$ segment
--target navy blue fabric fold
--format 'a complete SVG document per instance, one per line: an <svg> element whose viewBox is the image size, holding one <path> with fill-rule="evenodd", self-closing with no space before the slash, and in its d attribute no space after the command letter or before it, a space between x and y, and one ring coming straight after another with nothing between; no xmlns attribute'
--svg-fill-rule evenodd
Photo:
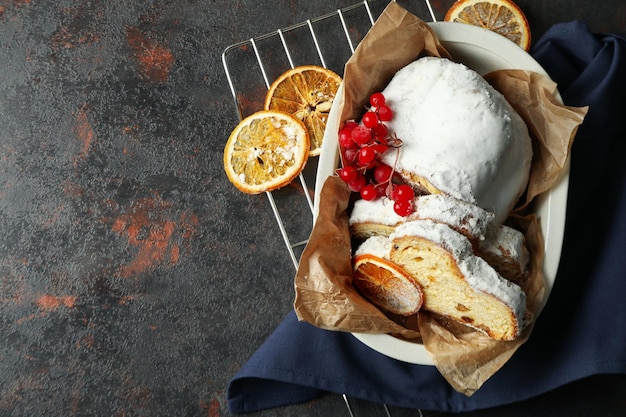
<svg viewBox="0 0 626 417"><path fill-rule="evenodd" d="M552 294L528 342L521 347L507 364L470 397L455 392L434 367L408 364L391 359L372 350L349 334L322 330L298 320L292 312L232 379L228 387L228 400L231 413L243 413L311 400L327 392L344 393L349 396L394 406L456 412L487 408L528 399L573 381L597 374L626 373L626 236L626 41L616 36L592 34L583 22L570 22L553 26L535 45L533 55L557 83L565 104L573 106L590 106L588 115L578 132L573 148L565 234L561 261Z"/></svg>

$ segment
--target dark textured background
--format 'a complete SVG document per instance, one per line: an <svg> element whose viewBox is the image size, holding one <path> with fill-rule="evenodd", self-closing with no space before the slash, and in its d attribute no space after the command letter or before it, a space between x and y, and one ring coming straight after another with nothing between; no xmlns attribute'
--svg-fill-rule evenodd
<svg viewBox="0 0 626 417"><path fill-rule="evenodd" d="M293 267L265 197L240 194L228 182L222 170L222 148L238 118L220 56L227 46L353 4L356 0L195 1L139 0L0 0L0 291L0 416L228 416L225 395L226 383L291 309ZM624 415L625 378L605 376L577 383L521 405L468 414L474 416ZM601 1L518 0L529 19L535 40L553 23L584 18L594 31L626 34L626 3L619 0ZM314 416L348 415L340 396L330 395L312 403L263 412L263 416L309 415ZM291 203L292 197L303 197L297 186L278 193L293 234L306 230L311 220L302 216L300 203ZM353 401L356 416L383 415L382 407ZM432 1L438 18L442 18L452 1ZM420 0L399 2L409 8L422 9ZM392 410L394 416L420 415L408 410ZM372 7L381 8L387 1L377 0Z"/></svg>

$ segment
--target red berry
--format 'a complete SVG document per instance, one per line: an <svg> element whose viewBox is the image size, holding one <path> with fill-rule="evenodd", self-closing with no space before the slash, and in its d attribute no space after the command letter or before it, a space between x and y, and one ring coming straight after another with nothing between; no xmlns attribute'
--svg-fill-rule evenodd
<svg viewBox="0 0 626 417"><path fill-rule="evenodd" d="M366 146L360 149L358 157L358 161L359 165L363 166L367 166L371 163L376 159L376 151L370 146Z"/></svg>
<svg viewBox="0 0 626 417"><path fill-rule="evenodd" d="M366 184L360 191L360 195L363 200L371 201L378 197L378 194L376 188L373 184Z"/></svg>
<svg viewBox="0 0 626 417"><path fill-rule="evenodd" d="M342 180L347 183L348 183L357 179L360 174L357 169L351 166L347 166L342 168L339 170L339 175Z"/></svg>
<svg viewBox="0 0 626 417"><path fill-rule="evenodd" d="M378 116L381 121L391 121L393 117L393 115L392 111L390 107L386 105L380 105L377 110Z"/></svg>
<svg viewBox="0 0 626 417"><path fill-rule="evenodd" d="M356 144L360 145L364 145L369 143L372 139L372 135L370 129L366 128L365 126L359 125L352 130L352 139Z"/></svg>
<svg viewBox="0 0 626 417"><path fill-rule="evenodd" d="M395 200L393 210L394 208L394 212L400 216L405 217L409 216L414 211L412 201L396 201Z"/></svg>
<svg viewBox="0 0 626 417"><path fill-rule="evenodd" d="M353 129L357 126L358 126L358 123L355 121L353 120L349 120L344 123L343 129L347 129L351 131Z"/></svg>
<svg viewBox="0 0 626 417"><path fill-rule="evenodd" d="M378 165L374 171L374 178L377 183L382 183L386 182L390 180L393 173L393 169L388 165L382 163Z"/></svg>
<svg viewBox="0 0 626 417"><path fill-rule="evenodd" d="M385 99L384 95L380 92L374 92L370 97L370 102L371 106L378 107L385 104Z"/></svg>
<svg viewBox="0 0 626 417"><path fill-rule="evenodd" d="M340 146L344 149L348 149L355 148L357 147L356 143L352 140L351 131L345 131L345 129L342 129L339 134L339 142Z"/></svg>
<svg viewBox="0 0 626 417"><path fill-rule="evenodd" d="M342 132L345 133L350 134L355 127L359 125L356 122L352 121L347 121L344 125L340 130L340 135Z"/></svg>
<svg viewBox="0 0 626 417"><path fill-rule="evenodd" d="M368 111L363 115L362 120L363 125L370 129L374 127L379 124L379 120L377 115L376 113L372 111Z"/></svg>
<svg viewBox="0 0 626 417"><path fill-rule="evenodd" d="M360 192L366 184L366 180L364 176L363 175L359 175L355 180L349 182L348 185L352 192Z"/></svg>
<svg viewBox="0 0 626 417"><path fill-rule="evenodd" d="M382 123L381 123L376 124L372 129L372 133L375 137L375 139L381 143L387 143L387 139L388 133L387 127L383 124Z"/></svg>
<svg viewBox="0 0 626 417"><path fill-rule="evenodd" d="M381 197L386 196L388 184L380 184L376 186L376 189L378 197Z"/></svg>
<svg viewBox="0 0 626 417"><path fill-rule="evenodd" d="M343 160L344 164L349 165L353 164L356 160L357 160L358 156L359 149L355 147L355 148L344 149L342 150Z"/></svg>
<svg viewBox="0 0 626 417"><path fill-rule="evenodd" d="M339 132L339 142L342 147L347 148L353 147L355 146L351 138L352 131L358 124L354 121L347 121Z"/></svg>
<svg viewBox="0 0 626 417"><path fill-rule="evenodd" d="M369 145L376 153L381 154L387 151L389 147L385 144L372 144L374 145Z"/></svg>
<svg viewBox="0 0 626 417"><path fill-rule="evenodd" d="M405 201L408 202L412 202L415 194L413 189L411 186L405 184L394 186L391 197L395 202L401 202Z"/></svg>

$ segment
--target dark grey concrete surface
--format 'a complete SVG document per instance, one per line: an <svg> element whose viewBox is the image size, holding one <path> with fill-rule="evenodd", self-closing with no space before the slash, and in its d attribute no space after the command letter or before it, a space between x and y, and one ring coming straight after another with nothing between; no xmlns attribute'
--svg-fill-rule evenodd
<svg viewBox="0 0 626 417"><path fill-rule="evenodd" d="M226 46L354 4L357 0L277 0L268 3L255 0L92 0L0 0L0 305L0 416L228 416L225 391L227 382L291 309L293 268L266 197L240 194L227 180L222 169L222 148L238 117L220 58ZM521 404L466 415L471 416L624 416L626 379L606 376L584 381ZM556 22L585 19L593 30L625 34L626 5L618 0L600 2L545 0L518 0L518 4L527 13L535 39ZM330 395L311 403L262 412L258 416L348 416L342 397ZM292 186L277 194L294 239L305 238L310 219L302 216L302 192ZM353 401L356 416L384 416L382 406ZM443 16L452 1L432 1L438 19ZM409 8L424 11L421 0L399 2ZM392 410L394 416L419 416L416 410ZM379 10L383 0L371 4Z"/></svg>

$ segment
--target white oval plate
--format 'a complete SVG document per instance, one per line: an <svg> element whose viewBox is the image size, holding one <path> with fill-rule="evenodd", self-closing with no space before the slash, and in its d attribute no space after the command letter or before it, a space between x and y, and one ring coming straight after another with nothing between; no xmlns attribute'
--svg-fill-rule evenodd
<svg viewBox="0 0 626 417"><path fill-rule="evenodd" d="M429 23L441 42L455 60L465 64L482 75L495 70L504 69L519 69L531 71L548 76L544 69L527 53L507 39L488 30L466 24L443 22ZM536 208L545 242L545 259L543 265L546 289L542 308L550 294L559 264L563 240L568 187L569 169L565 169L561 179L551 190L538 198ZM355 337L371 348L385 355L405 362L426 365L433 365L432 359L423 345L409 342L384 334L375 334L353 333ZM318 211L317 204L322 185L327 177L333 175L339 163L337 132L327 131L324 139L317 172L314 209L316 218ZM335 125L338 117L339 106L335 106L331 109L328 125Z"/></svg>

